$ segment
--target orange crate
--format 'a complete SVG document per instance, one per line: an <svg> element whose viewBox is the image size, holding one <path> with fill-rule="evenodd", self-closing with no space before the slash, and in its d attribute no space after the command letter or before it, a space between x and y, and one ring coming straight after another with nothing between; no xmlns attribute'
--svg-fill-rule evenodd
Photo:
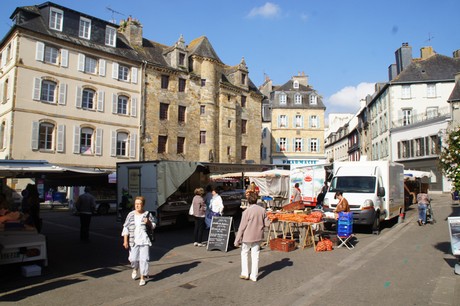
<svg viewBox="0 0 460 306"><path fill-rule="evenodd" d="M284 205L282 208L283 211L287 211L292 212L295 210L303 210L305 209L305 205L304 205L303 201L299 201Z"/></svg>
<svg viewBox="0 0 460 306"><path fill-rule="evenodd" d="M295 250L295 240L286 239L280 238L275 238L270 240L270 249L273 250L285 252L289 252Z"/></svg>

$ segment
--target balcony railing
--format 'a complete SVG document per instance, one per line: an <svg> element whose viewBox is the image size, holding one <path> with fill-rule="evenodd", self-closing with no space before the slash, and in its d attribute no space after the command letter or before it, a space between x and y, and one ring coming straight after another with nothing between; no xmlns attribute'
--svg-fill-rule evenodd
<svg viewBox="0 0 460 306"><path fill-rule="evenodd" d="M423 122L432 120L438 118L445 117L449 117L450 115L450 108L448 107L438 108L437 112L433 113L433 112L427 114L427 113L418 114L414 116L411 116L406 119L401 119L393 121L392 122L392 128L396 128L406 126L412 125Z"/></svg>

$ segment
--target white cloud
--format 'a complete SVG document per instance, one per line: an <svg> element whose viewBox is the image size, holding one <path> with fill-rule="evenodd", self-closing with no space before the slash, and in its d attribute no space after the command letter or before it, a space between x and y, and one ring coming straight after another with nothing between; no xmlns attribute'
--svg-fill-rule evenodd
<svg viewBox="0 0 460 306"><path fill-rule="evenodd" d="M327 99L326 106L330 112L334 112L335 109L345 110L345 111L353 113L357 111L360 107L360 100L365 98L368 94L371 95L375 92L375 83L369 83L363 82L355 86L348 86L343 88L337 92L332 95Z"/></svg>
<svg viewBox="0 0 460 306"><path fill-rule="evenodd" d="M278 17L281 12L281 8L277 5L273 3L269 2L267 2L262 6L253 8L248 15L249 18L260 16L266 18Z"/></svg>

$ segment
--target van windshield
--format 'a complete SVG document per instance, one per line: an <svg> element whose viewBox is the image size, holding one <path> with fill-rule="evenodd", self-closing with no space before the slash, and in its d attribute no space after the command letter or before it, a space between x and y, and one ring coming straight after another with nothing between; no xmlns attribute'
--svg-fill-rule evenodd
<svg viewBox="0 0 460 306"><path fill-rule="evenodd" d="M332 179L329 191L330 192L342 191L344 193L374 193L376 186L376 177L368 177L342 176L339 177L335 177Z"/></svg>

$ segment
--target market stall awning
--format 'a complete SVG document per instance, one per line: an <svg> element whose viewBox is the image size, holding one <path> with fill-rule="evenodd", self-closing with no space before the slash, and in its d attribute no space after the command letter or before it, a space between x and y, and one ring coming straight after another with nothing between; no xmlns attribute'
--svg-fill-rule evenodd
<svg viewBox="0 0 460 306"><path fill-rule="evenodd" d="M234 172L230 173L222 174L211 175L210 178L212 180L222 180L235 178L248 177L248 178L255 177L261 178L268 177L276 177L287 176L291 175L289 170L277 169L273 169L271 170L264 171L258 172Z"/></svg>
<svg viewBox="0 0 460 306"><path fill-rule="evenodd" d="M404 179L407 180L414 180L418 178L431 178L432 175L431 172L421 171L416 170L412 170L408 169L409 170L404 170Z"/></svg>
<svg viewBox="0 0 460 306"><path fill-rule="evenodd" d="M52 164L45 160L0 160L0 177L7 178L45 178L50 181L57 183L62 186L67 185L88 185L100 183L102 181L108 181L108 176L112 171L92 168L69 167Z"/></svg>

